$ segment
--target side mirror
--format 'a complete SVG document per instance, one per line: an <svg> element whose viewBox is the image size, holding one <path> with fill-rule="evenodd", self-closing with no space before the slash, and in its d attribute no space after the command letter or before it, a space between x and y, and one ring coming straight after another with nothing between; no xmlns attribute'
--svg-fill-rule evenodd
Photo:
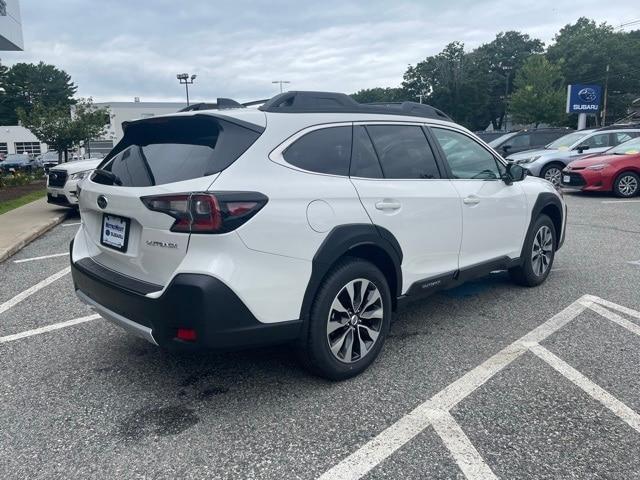
<svg viewBox="0 0 640 480"><path fill-rule="evenodd" d="M584 150L588 150L590 148L589 145L579 145L576 149L580 155Z"/></svg>
<svg viewBox="0 0 640 480"><path fill-rule="evenodd" d="M514 182L522 181L527 175L527 170L521 166L512 162L508 162L506 168L506 172L502 178L505 184L510 185Z"/></svg>

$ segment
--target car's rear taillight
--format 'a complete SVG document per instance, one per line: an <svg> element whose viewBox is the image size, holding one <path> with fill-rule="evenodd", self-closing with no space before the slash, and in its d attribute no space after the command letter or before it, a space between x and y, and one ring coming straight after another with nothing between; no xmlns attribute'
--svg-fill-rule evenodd
<svg viewBox="0 0 640 480"><path fill-rule="evenodd" d="M266 204L268 199L265 195L255 192L218 192L214 193L198 192L189 193L141 197L141 201L151 210L168 214L176 219L170 230L175 232L196 233L224 233L234 230L250 219Z"/></svg>

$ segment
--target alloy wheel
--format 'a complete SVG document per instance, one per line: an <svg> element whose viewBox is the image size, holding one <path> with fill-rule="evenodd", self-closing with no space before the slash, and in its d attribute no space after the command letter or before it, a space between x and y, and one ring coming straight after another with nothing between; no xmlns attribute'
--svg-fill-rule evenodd
<svg viewBox="0 0 640 480"><path fill-rule="evenodd" d="M551 167L545 171L544 178L551 183L556 186L560 185L561 177L562 173L560 169L556 167Z"/></svg>
<svg viewBox="0 0 640 480"><path fill-rule="evenodd" d="M550 265L553 249L553 236L551 230L548 226L544 225L537 231L535 235L532 250L532 266L534 274L539 277L545 274Z"/></svg>
<svg viewBox="0 0 640 480"><path fill-rule="evenodd" d="M375 284L367 279L360 278L351 281L341 289L334 299L330 309L327 324L327 340L331 351L335 358L344 363L353 363L360 360L372 350L378 340L383 324L384 307L381 293Z"/></svg>
<svg viewBox="0 0 640 480"><path fill-rule="evenodd" d="M638 182L637 178L631 175L625 175L618 180L618 189L622 195L627 196L633 196L637 192L638 188Z"/></svg>

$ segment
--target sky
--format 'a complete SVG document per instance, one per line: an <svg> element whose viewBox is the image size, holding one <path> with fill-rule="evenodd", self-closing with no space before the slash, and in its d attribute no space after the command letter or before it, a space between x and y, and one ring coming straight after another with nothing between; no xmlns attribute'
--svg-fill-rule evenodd
<svg viewBox="0 0 640 480"><path fill-rule="evenodd" d="M499 31L518 30L549 43L560 28L583 15L616 26L640 18L639 0L618 0L607 2L599 0L390 0L382 1L316 0L229 1L205 0L20 0L25 46L25 52L0 52L4 64L45 61L67 71L78 87L78 97L92 97L96 101L132 101L135 96L144 101L184 101L184 87L178 84L175 74L185 72L198 75L190 91L193 101L213 101L220 96L246 101L271 97L280 90L272 81L287 80L286 89L337 91L351 93L363 88L399 86L407 66L439 52L451 41L463 41L469 50L491 41Z"/></svg>

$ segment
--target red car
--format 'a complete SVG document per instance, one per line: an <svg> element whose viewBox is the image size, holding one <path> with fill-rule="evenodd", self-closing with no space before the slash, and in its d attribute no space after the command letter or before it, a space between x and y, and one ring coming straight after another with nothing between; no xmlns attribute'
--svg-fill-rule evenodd
<svg viewBox="0 0 640 480"><path fill-rule="evenodd" d="M562 180L562 185L571 188L579 188L583 191L598 191L611 192L620 197L632 197L640 192L640 138L636 138L599 154L583 158L569 163L563 171Z"/></svg>

